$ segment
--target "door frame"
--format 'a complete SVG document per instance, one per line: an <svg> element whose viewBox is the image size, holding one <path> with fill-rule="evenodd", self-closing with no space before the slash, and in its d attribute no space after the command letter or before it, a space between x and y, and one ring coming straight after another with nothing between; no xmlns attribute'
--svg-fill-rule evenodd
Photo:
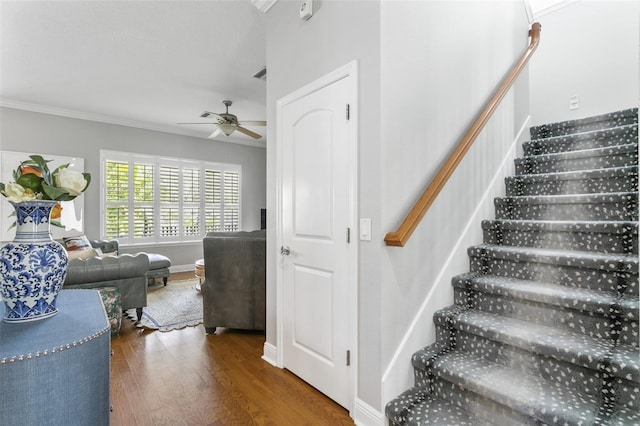
<svg viewBox="0 0 640 426"><path fill-rule="evenodd" d="M349 122L347 139L350 167L348 173L349 207L349 216L348 220L351 233L350 243L348 247L348 298L347 305L349 309L348 340L350 349L350 359L349 380L350 394L348 411L352 413L355 406L355 399L357 394L358 360L358 248L359 244L358 219L358 129L359 125L358 114L358 64L355 60L285 96L277 101L276 110L276 133L277 137L276 168L276 247L282 247L283 224L282 219L283 183L282 168L283 154L283 145L279 139L283 133L283 110L285 106L302 98L333 83L346 78L350 79L347 97L349 101ZM278 367L285 368L283 352L284 344L284 315L283 311L284 301L283 274L283 257L278 253L276 257L276 318L277 336L276 363Z"/></svg>

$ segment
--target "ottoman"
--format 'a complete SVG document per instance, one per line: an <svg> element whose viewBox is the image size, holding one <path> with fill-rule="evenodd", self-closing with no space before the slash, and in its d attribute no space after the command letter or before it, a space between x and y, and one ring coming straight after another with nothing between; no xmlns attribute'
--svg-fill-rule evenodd
<svg viewBox="0 0 640 426"><path fill-rule="evenodd" d="M114 287L102 287L96 289L99 293L109 321L110 326L111 336L117 336L120 330L122 315L122 311L120 294L118 288Z"/></svg>
<svg viewBox="0 0 640 426"><path fill-rule="evenodd" d="M166 287L168 277L170 274L170 269L171 263L170 259L165 256L157 254L152 254L146 253L149 259L149 269L146 274L146 278L152 282L154 282L156 278L163 278L163 283Z"/></svg>

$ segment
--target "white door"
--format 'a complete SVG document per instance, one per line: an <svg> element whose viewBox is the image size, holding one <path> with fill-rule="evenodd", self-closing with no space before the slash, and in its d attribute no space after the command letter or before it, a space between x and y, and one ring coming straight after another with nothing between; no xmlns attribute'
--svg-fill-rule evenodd
<svg viewBox="0 0 640 426"><path fill-rule="evenodd" d="M349 75L279 105L279 131L281 179L281 259L279 271L282 295L282 365L346 408L350 408L352 378L348 359L353 353L352 338L354 305L356 241L349 234L353 234L356 164L354 123L347 115L347 106L354 90L355 76Z"/></svg>

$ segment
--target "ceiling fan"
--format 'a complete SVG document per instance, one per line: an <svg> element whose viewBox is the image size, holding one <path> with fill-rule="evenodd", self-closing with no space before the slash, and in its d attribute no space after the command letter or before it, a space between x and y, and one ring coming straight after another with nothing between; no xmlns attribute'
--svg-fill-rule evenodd
<svg viewBox="0 0 640 426"><path fill-rule="evenodd" d="M205 111L199 116L203 118L213 117L217 122L201 123L177 123L180 124L215 124L217 127L212 134L207 137L210 138L214 138L221 133L229 137L236 130L239 132L256 139L260 139L262 136L242 126L244 125L257 126L266 126L266 121L238 121L237 116L229 113L228 108L232 105L232 101L228 100L224 100L222 103L226 106L226 112L222 113L216 113Z"/></svg>

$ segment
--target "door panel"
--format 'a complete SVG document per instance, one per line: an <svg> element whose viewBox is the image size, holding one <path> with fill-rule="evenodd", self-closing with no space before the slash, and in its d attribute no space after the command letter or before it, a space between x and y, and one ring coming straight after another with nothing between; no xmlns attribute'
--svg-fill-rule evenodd
<svg viewBox="0 0 640 426"><path fill-rule="evenodd" d="M293 344L307 351L308 355L313 356L328 364L332 365L332 311L323 308L331 306L332 301L333 273L301 266L297 266L295 270L293 287L294 295L294 304Z"/></svg>
<svg viewBox="0 0 640 426"><path fill-rule="evenodd" d="M345 113L351 81L347 76L286 104L280 110L279 142L282 146L280 162L282 179L281 236L282 245L290 249L290 255L283 255L280 269L283 297L283 366L297 375L345 407L349 407L350 389L349 367L346 362L350 330L349 291L355 283L350 282L350 248L346 232L352 221L351 177L350 140L349 123Z"/></svg>

